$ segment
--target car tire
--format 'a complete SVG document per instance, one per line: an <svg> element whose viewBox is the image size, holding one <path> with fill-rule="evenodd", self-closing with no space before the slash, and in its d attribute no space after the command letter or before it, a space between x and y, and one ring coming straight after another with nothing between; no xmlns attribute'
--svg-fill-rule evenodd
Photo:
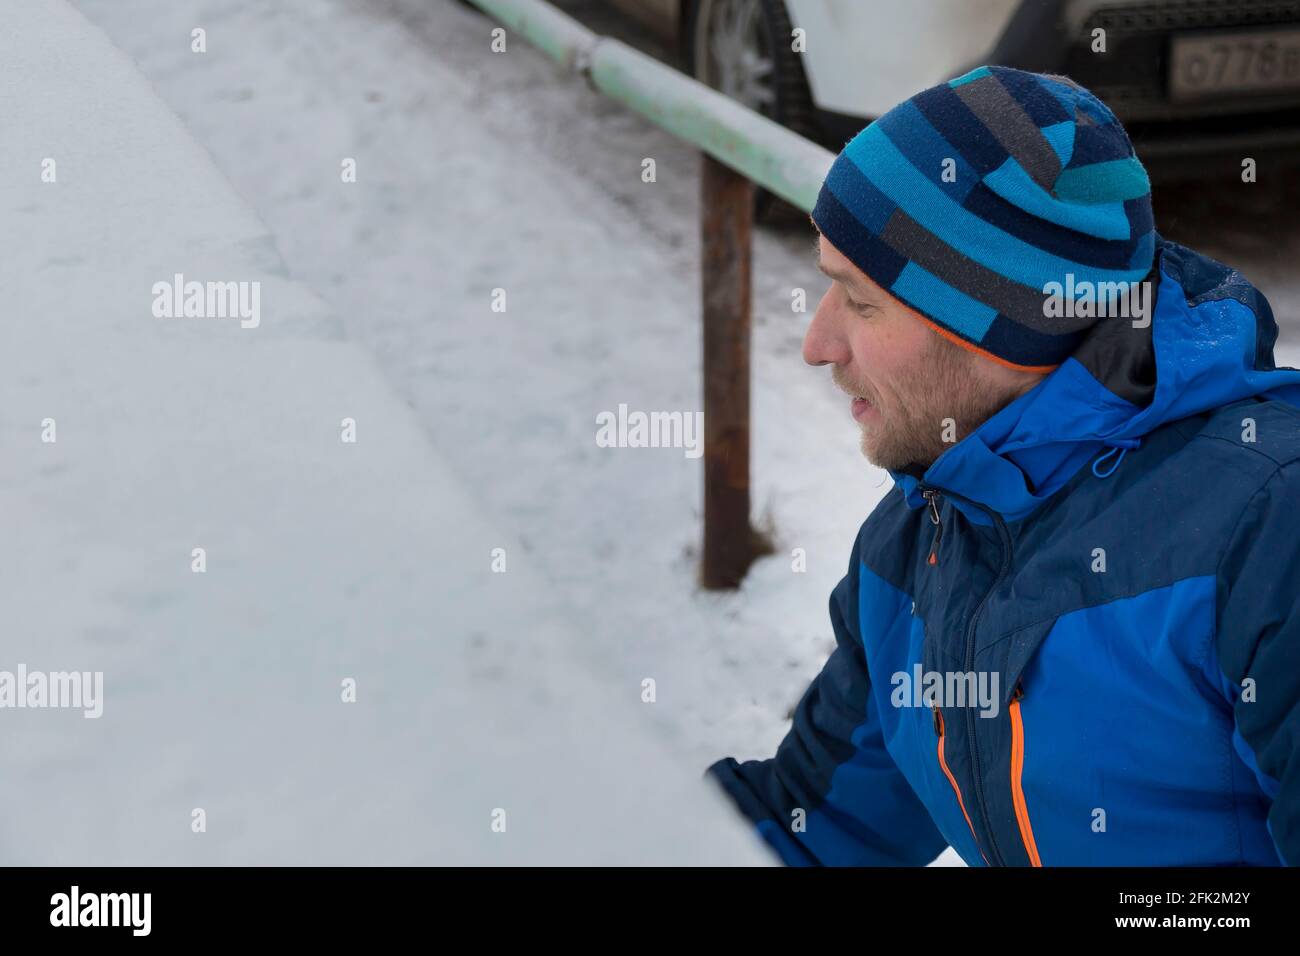
<svg viewBox="0 0 1300 956"><path fill-rule="evenodd" d="M684 38L687 61L694 77L810 140L820 142L823 136L800 55L791 49L792 25L784 0L691 0L686 18ZM775 224L805 219L805 214L760 186L755 193L755 220Z"/></svg>

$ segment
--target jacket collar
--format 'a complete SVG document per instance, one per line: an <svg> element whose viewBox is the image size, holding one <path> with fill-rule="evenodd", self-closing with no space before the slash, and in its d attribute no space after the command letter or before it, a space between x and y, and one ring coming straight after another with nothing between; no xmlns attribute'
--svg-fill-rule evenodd
<svg viewBox="0 0 1300 956"><path fill-rule="evenodd" d="M922 487L953 493L952 503L976 524L992 524L985 507L1010 522L1026 518L1067 484L1087 462L1117 448L1122 453L1139 446L1143 437L1163 424L1254 395L1280 398L1300 406L1300 370L1275 367L1272 352L1278 329L1266 299L1235 270L1159 237L1153 274L1157 285L1150 323L1140 328L1127 318L1100 319L1077 351L1030 390L1001 409L924 469L914 466L889 472L912 508L923 507Z"/></svg>

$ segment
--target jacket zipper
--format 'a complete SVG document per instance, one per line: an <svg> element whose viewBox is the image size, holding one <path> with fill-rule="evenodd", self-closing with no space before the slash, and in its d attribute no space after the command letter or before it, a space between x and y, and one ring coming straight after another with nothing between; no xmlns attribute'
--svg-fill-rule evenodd
<svg viewBox="0 0 1300 956"><path fill-rule="evenodd" d="M919 484L922 495L930 504L932 522L937 520L936 498L944 494L968 503L989 515L996 527L1003 546L1002 565L993 583L984 594L972 615L967 630L965 667L967 672L974 672L975 630L980 615L988 599L1001 583L1010 567L1011 561L1011 546L1010 537L1000 516L983 505L968 498L936 487ZM989 847L997 866L1006 866L998 847L994 830L990 823L982 785L982 773L976 737L974 708L968 708L967 722L968 740L970 749L976 809L987 830ZM932 547L931 564L938 563L933 548L937 546L938 534Z"/></svg>
<svg viewBox="0 0 1300 956"><path fill-rule="evenodd" d="M943 529L939 511L936 501L939 496L939 492L931 488L922 489L922 496L928 501L931 520L936 529L927 563L932 566L937 564L937 552Z"/></svg>
<svg viewBox="0 0 1300 956"><path fill-rule="evenodd" d="M980 845L979 840L972 822L966 810L962 794L959 785L947 765L944 752L944 725L941 709L936 705L933 709L933 724L937 738L937 751L938 761L957 798L960 808L967 823L976 846L987 867L988 861Z"/></svg>
<svg viewBox="0 0 1300 956"><path fill-rule="evenodd" d="M1020 834L1032 866L1041 868L1042 864L1038 853L1034 836L1022 787L1022 775L1024 759L1024 736L1020 700L1024 695L1022 683L1018 680L1009 709L1012 732L1011 775L1011 784L1014 807Z"/></svg>

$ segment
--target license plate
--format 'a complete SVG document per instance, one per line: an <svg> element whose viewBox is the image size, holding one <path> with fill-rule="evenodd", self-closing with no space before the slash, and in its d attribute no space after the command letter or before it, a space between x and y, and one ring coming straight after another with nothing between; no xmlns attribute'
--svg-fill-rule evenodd
<svg viewBox="0 0 1300 956"><path fill-rule="evenodd" d="M1300 91L1300 28L1280 30L1194 34L1175 34L1172 38L1169 72L1170 99L1180 101L1236 94L1264 94Z"/></svg>

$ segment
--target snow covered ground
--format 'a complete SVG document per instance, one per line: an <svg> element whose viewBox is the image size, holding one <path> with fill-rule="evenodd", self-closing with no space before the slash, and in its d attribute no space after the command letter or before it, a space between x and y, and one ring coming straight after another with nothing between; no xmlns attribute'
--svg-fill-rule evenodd
<svg viewBox="0 0 1300 956"><path fill-rule="evenodd" d="M487 51L487 21L451 2L407 5L294 0L286 3L80 3L80 7L126 49L269 226L291 272L315 288L345 322L348 336L370 348L435 443L573 605L596 625L587 638L632 678L657 680L657 714L699 767L724 754L757 755L775 748L787 713L832 646L825 605L862 519L886 488L886 476L864 464L857 451L854 424L827 382L797 358L805 317L791 313L791 288L802 286L814 304L821 292L807 237L761 237L754 406L756 507L774 523L782 555L760 563L737 596L704 595L694 586L700 520L701 462L672 449L601 449L595 444L596 414L607 409L684 410L699 409L698 267L695 257L697 160L690 152L567 79L523 43L494 58ZM578 143L561 163L562 141L581 135L637 203L582 176ZM471 45L482 49L481 77L445 57ZM195 25L208 28L208 53L191 54L188 35ZM341 158L357 158L358 183L339 185ZM658 183L642 184L640 160L658 156ZM796 546L808 551L808 573L793 573L789 553ZM507 312L491 311L494 288L507 290ZM435 19L413 27L406 14Z"/></svg>
<svg viewBox="0 0 1300 956"><path fill-rule="evenodd" d="M0 647L0 862L33 865L174 864L768 863L771 859L692 763L680 759L653 722L639 682L600 665L586 638L592 628L546 580L543 562L447 468L456 447L437 442L313 292L288 277L263 223L244 205L127 58L62 0L22 0L8 7L0 51L6 101L0 215L6 223L0 269L9 314L0 339L0 508L6 516L0 575L6 629ZM160 296L178 273L193 282L249 283L258 306L237 318L168 314ZM52 687L74 688L55 708Z"/></svg>
<svg viewBox="0 0 1300 956"><path fill-rule="evenodd" d="M691 150L569 78L520 41L490 53L488 20L450 0L77 0L77 6L129 54L271 231L291 275L307 283L342 321L344 336L373 353L383 378L409 405L415 422L580 621L590 657L605 660L629 681L656 680L654 714L687 764L700 767L719 756L769 756L788 726L788 712L832 647L825 599L844 570L855 531L889 483L858 455L854 423L825 373L804 368L798 350L808 316L791 312L792 290L806 289L811 309L824 288L802 231L759 234L755 260L754 474L756 506L779 546L734 595L706 595L694 588L700 518L701 462L669 449L601 449L594 442L596 414L617 409L699 409L697 158ZM1260 245L1252 217L1276 214L1276 196L1194 189L1169 217L1177 236L1237 263L1271 295L1289 346L1300 339L1300 241L1293 230L1271 229ZM464 542L445 536L428 541L436 554L463 548ZM192 53L189 36L196 26L207 30L207 53ZM356 158L357 183L340 184L340 162ZM641 182L644 157L657 159L658 182ZM1254 210L1235 225L1222 211L1244 203ZM807 573L791 570L793 548L807 551ZM507 312L492 311L494 289L507 290Z"/></svg>

